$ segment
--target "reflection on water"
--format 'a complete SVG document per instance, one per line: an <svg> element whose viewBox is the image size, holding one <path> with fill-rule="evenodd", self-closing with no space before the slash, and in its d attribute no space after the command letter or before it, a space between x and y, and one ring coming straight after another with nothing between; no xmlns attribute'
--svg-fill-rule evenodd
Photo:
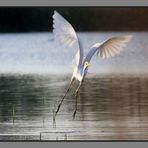
<svg viewBox="0 0 148 148"><path fill-rule="evenodd" d="M76 85L64 101L54 123L53 122L53 112L56 108L69 83L70 77L69 75L57 76L52 75L48 76L34 75L1 75L0 78L0 132L0 140L40 140L40 138L43 140L142 140L148 140L148 90L148 78L136 76L133 77L129 76L114 76L110 75L106 76L95 76L86 78L82 86L79 98L78 109L75 120L72 119L75 104L74 93Z"/></svg>

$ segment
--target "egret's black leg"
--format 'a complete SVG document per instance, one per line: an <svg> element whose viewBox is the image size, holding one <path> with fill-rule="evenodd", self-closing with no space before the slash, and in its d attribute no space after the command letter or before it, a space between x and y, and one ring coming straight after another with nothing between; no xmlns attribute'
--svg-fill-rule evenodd
<svg viewBox="0 0 148 148"><path fill-rule="evenodd" d="M69 91L71 86L75 79L72 79L68 88L65 94L62 98L61 102L60 102L56 111L55 116L56 116L58 112L63 101Z"/></svg>
<svg viewBox="0 0 148 148"><path fill-rule="evenodd" d="M82 83L80 83L76 91L75 96L76 101L75 104L75 110L73 114L73 118L74 120L77 110L77 105L78 99L78 95L81 84Z"/></svg>

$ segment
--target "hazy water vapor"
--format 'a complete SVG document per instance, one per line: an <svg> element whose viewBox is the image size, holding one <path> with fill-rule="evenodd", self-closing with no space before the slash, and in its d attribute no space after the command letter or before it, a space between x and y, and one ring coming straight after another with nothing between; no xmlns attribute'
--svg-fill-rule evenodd
<svg viewBox="0 0 148 148"><path fill-rule="evenodd" d="M73 71L72 60L77 50L73 49L66 49L60 45L56 45L53 41L53 37L52 33L22 33L18 34L1 34L0 37L1 44L0 47L0 73L47 73L51 74L58 73L70 73ZM123 33L119 32L118 33L108 32L107 33L101 32L94 32L90 33L84 32L86 33L78 33L79 37L82 39L85 53L86 54L92 44L100 41L101 42L113 36L124 35L129 34L133 35L133 38L126 48L121 54L109 59L105 60L99 58L95 56L92 61L92 66L89 71L91 73L147 73L148 71L147 67L148 63L148 52L147 33L141 32L127 32Z"/></svg>

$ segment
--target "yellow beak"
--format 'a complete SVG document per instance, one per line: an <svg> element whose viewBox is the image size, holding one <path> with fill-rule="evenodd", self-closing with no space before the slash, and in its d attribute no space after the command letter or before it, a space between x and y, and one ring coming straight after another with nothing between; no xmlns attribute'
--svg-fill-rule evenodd
<svg viewBox="0 0 148 148"><path fill-rule="evenodd" d="M89 67L92 65L90 64L86 65Z"/></svg>

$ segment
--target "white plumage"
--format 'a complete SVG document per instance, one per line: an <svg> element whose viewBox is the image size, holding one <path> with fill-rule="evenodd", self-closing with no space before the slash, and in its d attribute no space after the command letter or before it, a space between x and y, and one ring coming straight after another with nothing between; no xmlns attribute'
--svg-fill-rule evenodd
<svg viewBox="0 0 148 148"><path fill-rule="evenodd" d="M55 39L55 41L56 41L64 45L71 46L73 46L75 43L77 46L78 50L75 56L75 66L71 80L71 81L70 85L63 98L62 99L62 100L58 107L56 115L68 91L74 80L78 80L80 82L79 86L76 91L76 98L77 98L77 94L82 82L83 78L86 76L88 68L91 65L89 64L91 59L96 52L98 56L102 58L107 58L112 57L120 53L131 39L133 37L130 35L115 37L110 38L102 43L97 43L92 46L89 51L85 58L83 56L83 48L80 39L78 38L76 33L74 29L71 24L64 19L57 11L54 11L53 20L53 31ZM77 105L73 116L74 118L77 109ZM77 103L77 99L76 100Z"/></svg>

